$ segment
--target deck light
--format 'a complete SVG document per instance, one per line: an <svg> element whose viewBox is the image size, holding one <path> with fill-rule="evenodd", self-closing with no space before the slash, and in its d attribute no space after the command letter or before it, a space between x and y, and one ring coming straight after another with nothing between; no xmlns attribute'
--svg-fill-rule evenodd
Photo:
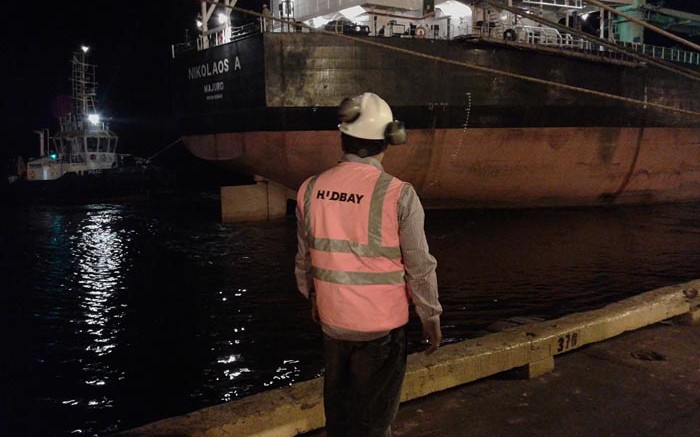
<svg viewBox="0 0 700 437"><path fill-rule="evenodd" d="M89 51L89 47L84 45L82 47L81 45L81 50L85 53L87 53Z"/></svg>
<svg viewBox="0 0 700 437"><path fill-rule="evenodd" d="M196 22L197 27L200 28L203 26L203 22L201 20L197 19Z"/></svg>
<svg viewBox="0 0 700 437"><path fill-rule="evenodd" d="M88 121L94 125L98 124L100 120L100 118L99 114L89 114L88 117Z"/></svg>
<svg viewBox="0 0 700 437"><path fill-rule="evenodd" d="M218 15L218 20L220 24L226 24L228 20L227 14L221 13L219 14Z"/></svg>
<svg viewBox="0 0 700 437"><path fill-rule="evenodd" d="M50 159L55 160L57 159L57 154L55 153L50 153L50 156L49 154Z"/></svg>

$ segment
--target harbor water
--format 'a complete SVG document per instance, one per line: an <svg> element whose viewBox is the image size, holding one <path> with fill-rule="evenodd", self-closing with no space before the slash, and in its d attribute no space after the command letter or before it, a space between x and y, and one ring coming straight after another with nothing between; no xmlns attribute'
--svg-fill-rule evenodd
<svg viewBox="0 0 700 437"><path fill-rule="evenodd" d="M322 375L320 330L310 320L307 302L296 291L292 264L296 248L296 224L292 218L275 222L220 224L216 197L198 195L131 204L98 204L79 206L36 206L5 209L0 220L0 317L2 328L0 435L15 436L102 435ZM597 307L647 290L700 277L700 202L636 207L587 209L428 211L425 227L431 249L437 259L445 342L453 342L481 335L494 323L516 317L552 318ZM419 325L414 317L410 323L410 351L420 350Z"/></svg>

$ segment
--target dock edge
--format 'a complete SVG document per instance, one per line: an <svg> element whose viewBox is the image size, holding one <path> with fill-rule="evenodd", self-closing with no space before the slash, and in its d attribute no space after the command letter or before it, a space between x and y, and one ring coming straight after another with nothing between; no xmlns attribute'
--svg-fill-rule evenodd
<svg viewBox="0 0 700 437"><path fill-rule="evenodd" d="M430 356L419 353L410 355L402 393L402 402L418 398L512 369L523 369L528 377L536 377L554 369L554 357L592 343L603 341L623 333L678 316L682 323L700 324L700 279L657 289L611 304L599 309L569 315L558 319L530 324L444 346ZM324 427L322 390L323 378L317 378L289 386L264 392L180 416L165 419L117 434L121 437L152 436L190 436L195 437L246 436L286 437Z"/></svg>

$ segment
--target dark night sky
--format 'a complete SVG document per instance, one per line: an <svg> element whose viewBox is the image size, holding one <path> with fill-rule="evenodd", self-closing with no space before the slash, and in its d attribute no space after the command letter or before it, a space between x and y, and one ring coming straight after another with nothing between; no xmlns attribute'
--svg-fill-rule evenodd
<svg viewBox="0 0 700 437"><path fill-rule="evenodd" d="M5 156L35 154L38 142L32 131L44 127L56 128L53 106L58 95L70 95L70 60L73 52L83 44L91 46L89 62L97 64L98 104L104 116L111 117L110 127L119 134L122 151L134 152L145 155L177 137L176 129L169 116L170 106L168 69L170 44L182 40L185 28L192 25L198 6L196 2L189 0L151 0L147 1L117 0L96 1L74 0L67 2L10 0L11 14L5 14L6 22L12 20L10 37L3 37L3 53L6 96L3 100Z"/></svg>
<svg viewBox="0 0 700 437"><path fill-rule="evenodd" d="M45 127L57 128L52 108L57 96L70 94L70 55L83 44L92 47L90 61L98 65L98 102L103 115L111 118L110 127L120 135L120 150L147 157L180 136L171 117L169 78L170 44L183 41L186 28L195 33L194 20L199 8L198 0L99 0L41 1L9 0L4 3L2 47L3 100L3 142L0 153L2 159L20 154L26 156L36 154L37 140L33 130ZM665 0L665 6L698 12L700 0ZM258 10L264 0L240 0L237 6Z"/></svg>
<svg viewBox="0 0 700 437"><path fill-rule="evenodd" d="M195 17L200 8L198 0L97 0L43 1L10 0L3 3L5 27L2 40L4 96L2 100L3 118L3 144L0 157L37 155L38 140L33 130L46 127L56 129L53 105L59 95L70 95L70 60L73 52L83 44L91 47L89 62L97 64L98 102L102 115L110 118L109 125L120 137L120 151L147 157L180 136L171 117L169 68L171 44L184 41L185 28L195 35ZM245 7L256 0L238 3Z"/></svg>

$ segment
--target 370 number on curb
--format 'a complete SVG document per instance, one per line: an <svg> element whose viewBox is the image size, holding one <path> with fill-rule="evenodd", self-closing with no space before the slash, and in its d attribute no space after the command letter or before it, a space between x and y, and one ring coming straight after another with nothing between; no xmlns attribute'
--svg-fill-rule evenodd
<svg viewBox="0 0 700 437"><path fill-rule="evenodd" d="M568 333L562 336L558 337L557 342L557 353L565 352L576 347L578 343L579 337L577 332L571 332L573 333Z"/></svg>

